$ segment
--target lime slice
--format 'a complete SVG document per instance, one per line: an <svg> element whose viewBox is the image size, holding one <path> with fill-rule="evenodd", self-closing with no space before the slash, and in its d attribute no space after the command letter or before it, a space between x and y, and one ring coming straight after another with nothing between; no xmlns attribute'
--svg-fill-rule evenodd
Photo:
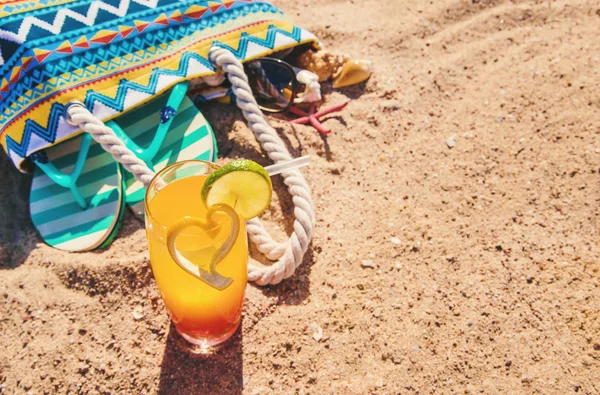
<svg viewBox="0 0 600 395"><path fill-rule="evenodd" d="M202 193L202 198L207 207L220 203L226 204L230 206L244 219L251 219L261 214L270 205L272 194L272 184L269 175L263 167L253 161L247 160L237 160L227 164L213 172L206 180L203 186Z"/></svg>

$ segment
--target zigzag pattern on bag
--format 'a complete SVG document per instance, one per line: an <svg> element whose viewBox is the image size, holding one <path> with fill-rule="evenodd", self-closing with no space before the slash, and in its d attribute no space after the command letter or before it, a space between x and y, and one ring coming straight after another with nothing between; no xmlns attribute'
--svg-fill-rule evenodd
<svg viewBox="0 0 600 395"><path fill-rule="evenodd" d="M3 7L0 4L0 46L5 46L5 49L12 47L10 51L0 55L0 74L6 74L6 67L13 68L14 62L23 57L23 53L30 44L34 47L46 45L54 40L59 40L70 33L114 23L114 21L124 21L127 17L140 19L149 12L158 12L157 5L159 0L119 0L118 7L104 1L44 0L38 2L12 3ZM159 8L164 10L176 8L176 4ZM135 8L132 3L136 4Z"/></svg>
<svg viewBox="0 0 600 395"><path fill-rule="evenodd" d="M62 34L63 27L69 18L79 22L87 26L93 26L96 22L97 16L101 10L114 15L116 17L122 17L126 15L132 1L150 8L154 8L158 5L158 0L120 0L118 7L112 5L102 1L95 1L90 3L85 15L66 7L62 7L58 9L52 23L45 21L34 16L28 16L24 18L17 31L13 31L0 29L0 36L12 37L18 43L23 43L27 41L30 32L33 26L45 30L54 35Z"/></svg>
<svg viewBox="0 0 600 395"><path fill-rule="evenodd" d="M39 93L40 89L35 86L59 75L70 73L107 60L127 55L132 57L132 63L140 59L136 52L167 42L179 40L184 37L191 36L200 30L200 24L202 30L211 29L227 21L243 17L251 13L264 12L279 14L278 10L268 3L248 5L238 9L237 15L227 14L218 18L212 17L203 19L201 23L194 22L185 26L184 29L178 26L164 30L149 32L139 35L137 39L132 39L130 35L128 40L124 40L115 45L107 45L88 49L80 54L76 54L44 65L44 67L37 67L31 71L14 84L9 85L10 93L2 93L3 99L0 103L0 113L3 113L10 102L19 101L19 97L31 96L26 93L30 90L35 90Z"/></svg>
<svg viewBox="0 0 600 395"><path fill-rule="evenodd" d="M159 79L164 76L177 77L183 79L190 75L197 74L190 72L190 62L195 61L202 65L206 72L215 70L208 60L194 53L186 53L182 56L178 70L171 70L157 69L152 72L148 85L144 86L135 82L124 80L120 81L115 98L109 97L97 92L92 91L87 96L84 103L88 109L94 109L97 103L101 103L115 110L115 112L122 112L125 108L124 103L129 89L135 91L149 95L154 95L159 89Z"/></svg>
<svg viewBox="0 0 600 395"><path fill-rule="evenodd" d="M154 8L149 8L157 0L128 0L140 4L145 4L145 8L130 6L125 16L118 18L113 17L108 19L106 14L100 19L96 13L96 20L93 26L71 21L69 25L70 29L65 28L61 34L55 34L34 24L29 23L29 32L35 26L37 37L27 37L27 45L19 46L15 44L14 52L10 51L3 55L6 63L3 67L0 59L0 75L5 75L23 57L36 55L30 48L38 48L45 45L45 51L54 59L59 53L54 50L66 43L71 51L84 51L89 48L72 48L68 40L75 40L89 34L86 41L92 40L95 33L103 30L116 33L112 39L104 43L93 41L92 46L99 45L108 45L122 39L131 39L146 30L161 29L165 27L165 21L169 25L174 21L184 24L188 24L192 21L196 21L205 14L194 15L198 7L199 2L194 0L168 1L163 1L164 5ZM4 16L0 10L0 47L8 42L21 43L18 32L23 29L23 24L26 18L30 19L37 15L48 15L49 6L28 12L25 19L22 15ZM213 15L239 7L243 3L255 3L258 5L271 7L274 12L282 13L270 4L257 0L221 0L223 3L203 1L206 11L210 10ZM58 8L88 6L90 2L81 0ZM122 28L129 28L128 32L122 36ZM4 26L13 24L12 29ZM225 13L228 18L232 13ZM44 56L44 63L49 60ZM155 24L157 19L162 22ZM68 1L62 0L63 4ZM170 16L165 18L166 14Z"/></svg>
<svg viewBox="0 0 600 395"><path fill-rule="evenodd" d="M65 106L59 103L55 103L51 109L50 116L48 122L49 127L45 128L41 126L33 120L28 119L25 124L25 132L23 135L21 143L18 143L8 136L6 139L9 157L12 151L21 157L26 157L26 150L30 143L31 137L35 135L50 143L56 142L56 137L59 121L61 117L64 117Z"/></svg>
<svg viewBox="0 0 600 395"><path fill-rule="evenodd" d="M85 0L44 0L42 1L34 1L18 3L11 3L4 5L0 5L0 17L2 20L3 24L10 23L23 19L23 13L27 13L27 16L37 16L46 14L51 7L64 7L68 6L72 7L76 5L89 3Z"/></svg>
<svg viewBox="0 0 600 395"><path fill-rule="evenodd" d="M271 25L265 39L264 40L250 35L245 32L242 32L238 49L236 50L230 46L219 41L215 41L212 46L216 46L226 48L233 52L238 59L244 60L247 56L248 47L249 43L254 43L260 46L262 46L268 49L274 49L276 39L276 35L279 34L290 38L297 42L301 42L302 32L303 30L296 26L294 26L291 33Z"/></svg>
<svg viewBox="0 0 600 395"><path fill-rule="evenodd" d="M17 15L24 12L30 12L30 15L35 15L37 14L30 11L56 6L63 6L70 3L77 2L82 3L82 0L32 0L30 1L24 1L16 3L13 2L0 5L0 17L3 17L13 15Z"/></svg>
<svg viewBox="0 0 600 395"><path fill-rule="evenodd" d="M17 106L9 105L11 100L0 103L0 112L5 114L9 118L22 111L22 107L67 87L75 85L79 81L85 81L100 75L106 75L117 70L124 70L132 64L152 58L158 57L158 52L163 52L167 50L156 47L152 49L146 49L143 55L136 53L145 45L141 42L138 47L132 48L128 43L122 52L117 46L110 51L101 48L99 52L87 55L75 59L89 59L90 66L85 66L69 74L60 68L54 70L61 65L55 65L49 70L58 76L42 83L40 73L32 72L32 76L23 78L24 86L15 93ZM247 57L248 46L250 42L269 50L274 49L278 33L297 42L302 41L302 29L294 26L291 33L271 25L265 39L261 39L242 32L239 41L238 50L217 40L212 44L230 49L241 61ZM212 70L208 60L197 55L197 61L206 65ZM148 88L140 86L139 91L145 93L154 94ZM181 69L182 61L185 56L187 61L191 53L186 53L180 62L179 70ZM173 71L169 70L159 70L166 75L172 75ZM111 60L100 62L108 56L112 56ZM115 57L119 59L119 62L115 61ZM127 57L122 56L127 53Z"/></svg>
<svg viewBox="0 0 600 395"><path fill-rule="evenodd" d="M168 81L175 81L174 76L179 80L189 76L190 62L196 61L205 67L206 73L215 70L208 60L194 53L185 53L182 57L177 70L153 69L148 85L144 86L127 80L122 80L119 85L115 99L93 91L88 92L85 101L86 107L92 110L94 114L102 115L103 107L110 107L117 113L126 110L125 103L127 98L130 94L141 93L147 95L152 95L166 86L160 86L161 77L170 77ZM14 153L22 159L38 149L38 147L30 146L31 138L35 134L51 144L55 141L60 119L63 115L64 106L56 102L52 107L47 129L32 120L26 122L22 140L20 144L7 135L6 140L9 156L15 160ZM243 60L248 57L248 48L250 42L262 47L266 50L273 49L279 34L298 43L313 39L313 35L295 26L291 33L271 25L265 39L241 33L239 46L236 51L228 45L218 41L213 42L214 45L231 49L239 59ZM111 63L115 68L115 63Z"/></svg>

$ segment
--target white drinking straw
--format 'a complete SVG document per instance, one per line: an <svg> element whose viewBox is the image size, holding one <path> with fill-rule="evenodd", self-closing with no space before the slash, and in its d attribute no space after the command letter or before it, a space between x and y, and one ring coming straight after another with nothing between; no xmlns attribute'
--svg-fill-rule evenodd
<svg viewBox="0 0 600 395"><path fill-rule="evenodd" d="M307 166L310 164L310 156L306 155L289 161L272 165L265 167L265 169L270 176L273 176L281 173L287 170Z"/></svg>

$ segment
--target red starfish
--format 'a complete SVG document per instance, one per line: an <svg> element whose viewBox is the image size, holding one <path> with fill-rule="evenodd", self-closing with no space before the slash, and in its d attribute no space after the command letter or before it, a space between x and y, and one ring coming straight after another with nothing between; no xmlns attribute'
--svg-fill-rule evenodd
<svg viewBox="0 0 600 395"><path fill-rule="evenodd" d="M310 108L308 113L305 112L295 107L290 107L289 111L296 115L301 117L289 122L296 124L306 124L310 123L318 132L324 135L331 133L331 130L326 128L320 121L320 118L330 113L339 111L346 107L349 102L345 102L345 103L338 105L333 106L315 113L316 107L313 103Z"/></svg>

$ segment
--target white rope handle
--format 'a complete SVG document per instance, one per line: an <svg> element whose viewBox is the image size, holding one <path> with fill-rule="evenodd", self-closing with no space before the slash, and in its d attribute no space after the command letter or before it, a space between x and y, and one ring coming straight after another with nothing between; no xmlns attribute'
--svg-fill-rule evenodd
<svg viewBox="0 0 600 395"><path fill-rule="evenodd" d="M292 233L286 242L278 243L268 233L258 218L247 221L247 230L250 238L256 245L259 251L271 260L279 259L272 266L258 266L250 264L248 270L249 280L253 281L260 285L271 284L276 284L291 276L300 264L311 240L315 221L315 213L310 190L304 178L298 169L291 169L281 173L291 195L294 206L294 214L295 218ZM270 159L277 163L292 160L291 155L277 133L267 122L254 97L242 64L231 51L214 46L208 54L212 63L223 69L232 85L232 90L236 97L236 102L248 123L249 127L253 132Z"/></svg>
<svg viewBox="0 0 600 395"><path fill-rule="evenodd" d="M292 197L295 219L293 226L294 230L286 242L278 243L268 233L258 218L247 221L247 230L250 238L256 245L259 251L269 259L278 261L269 266L258 266L250 264L248 268L248 279L259 285L276 284L291 276L300 264L311 240L314 227L314 208L309 187L298 169L292 169L281 173ZM237 104L262 147L274 162L278 163L292 159L283 142L265 119L254 98L241 62L230 51L215 47L210 50L211 61L227 73L237 99ZM91 134L93 138L138 180L148 187L155 173L128 148L119 137L81 103L71 103L67 109L67 121L72 124Z"/></svg>

